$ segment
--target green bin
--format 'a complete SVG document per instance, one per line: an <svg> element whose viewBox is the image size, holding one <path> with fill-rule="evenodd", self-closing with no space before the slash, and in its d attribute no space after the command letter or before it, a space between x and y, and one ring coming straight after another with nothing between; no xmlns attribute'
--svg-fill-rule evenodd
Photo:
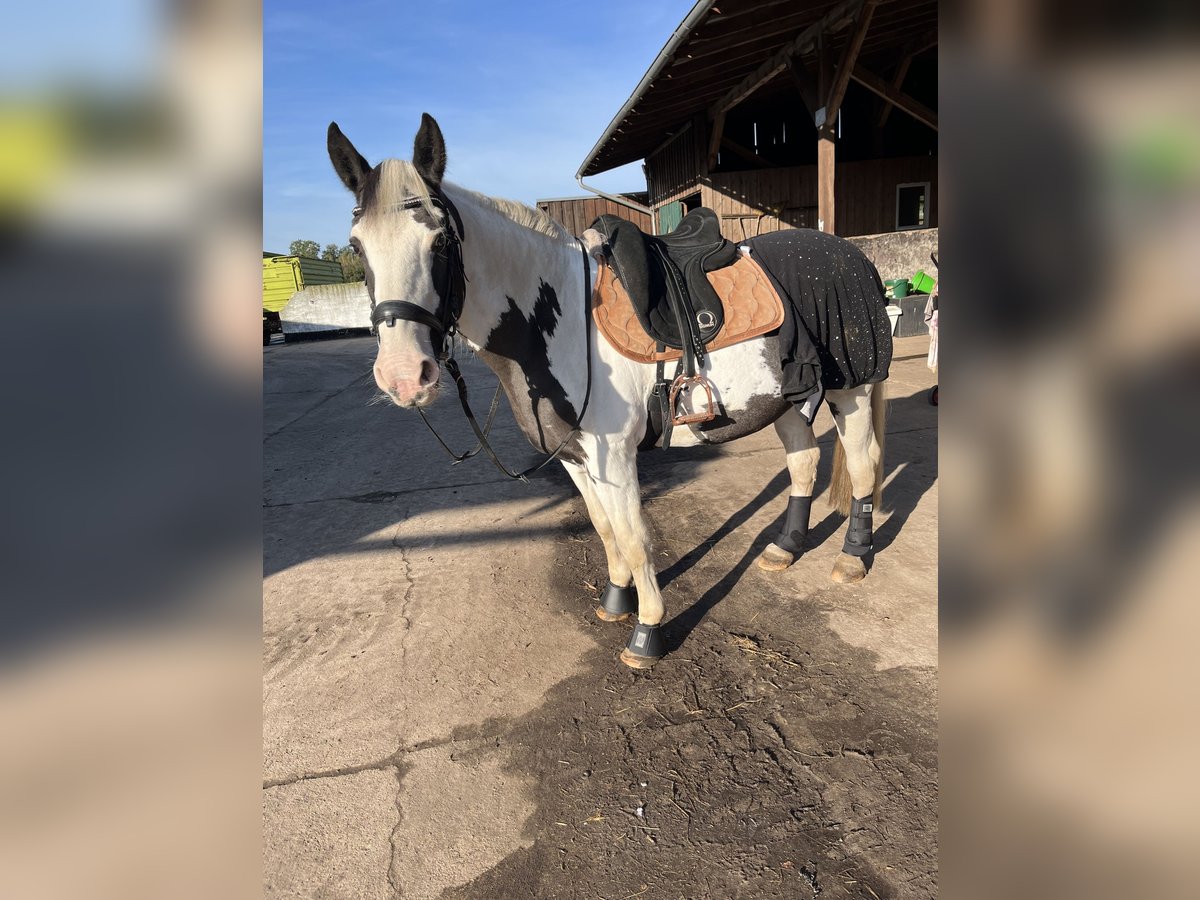
<svg viewBox="0 0 1200 900"><path fill-rule="evenodd" d="M915 292L927 294L931 293L936 284L936 279L922 271L917 271L912 278L912 287Z"/></svg>

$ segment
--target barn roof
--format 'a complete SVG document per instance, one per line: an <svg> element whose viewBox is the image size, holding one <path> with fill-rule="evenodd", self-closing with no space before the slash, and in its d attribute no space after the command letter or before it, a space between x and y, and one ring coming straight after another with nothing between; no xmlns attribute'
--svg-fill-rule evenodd
<svg viewBox="0 0 1200 900"><path fill-rule="evenodd" d="M827 34L847 29L865 0L699 0L674 32L630 96L580 166L577 176L593 175L646 157L698 114L735 99L747 88L762 86L777 77L786 77L787 58L816 59L815 35L823 23ZM897 48L918 47L932 35L936 40L938 0L878 0L858 61L866 68L880 74L881 63L895 61Z"/></svg>

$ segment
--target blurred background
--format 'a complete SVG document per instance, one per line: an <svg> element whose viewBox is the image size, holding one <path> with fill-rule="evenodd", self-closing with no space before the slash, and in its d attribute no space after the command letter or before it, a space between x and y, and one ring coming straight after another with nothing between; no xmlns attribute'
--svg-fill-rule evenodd
<svg viewBox="0 0 1200 900"><path fill-rule="evenodd" d="M0 687L0 897L235 897L259 893L260 370L256 325L261 291L261 15L252 3L136 0L97 5L50 0L7 10L0 65L0 367L3 377ZM1190 564L1200 558L1200 7L1193 3L978 1L941 4L941 287L947 402L942 407L942 875L945 897L1191 897L1189 861L1200 840L1200 787L1192 766L1197 732L1197 588Z"/></svg>
<svg viewBox="0 0 1200 900"><path fill-rule="evenodd" d="M4 413L0 433L0 572L0 897L253 897L260 892L260 357L253 319L261 302L261 30L259 9L238 0L122 0L100 4L50 1L6 7L0 59L0 379Z"/></svg>
<svg viewBox="0 0 1200 900"><path fill-rule="evenodd" d="M1192 647L1200 622L1194 564L1200 546L1200 148L1200 5L1185 2L1101 3L989 0L941 5L942 219L942 365L948 386L940 422L941 879L947 897L1181 897L1194 895L1190 869L1200 838L1200 792L1192 761L1197 732L1197 656Z"/></svg>

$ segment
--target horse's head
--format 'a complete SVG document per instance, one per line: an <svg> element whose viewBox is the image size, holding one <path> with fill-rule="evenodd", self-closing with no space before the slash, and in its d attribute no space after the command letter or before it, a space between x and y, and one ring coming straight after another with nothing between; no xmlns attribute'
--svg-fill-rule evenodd
<svg viewBox="0 0 1200 900"><path fill-rule="evenodd" d="M415 140L413 163L388 158L373 169L333 122L328 129L328 152L338 176L356 198L349 241L362 258L379 342L374 372L377 385L402 407L426 406L436 398L441 359L462 302L462 267L458 244L462 229L441 189L446 163L445 142L436 121L426 113Z"/></svg>

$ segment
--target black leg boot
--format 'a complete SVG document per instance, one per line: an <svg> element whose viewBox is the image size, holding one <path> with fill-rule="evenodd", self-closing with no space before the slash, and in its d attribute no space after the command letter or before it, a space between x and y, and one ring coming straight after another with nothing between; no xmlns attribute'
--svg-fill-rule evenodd
<svg viewBox="0 0 1200 900"><path fill-rule="evenodd" d="M636 614L638 607L638 603L636 587L632 585L621 587L616 586L610 580L601 596L599 605L596 610L597 617L606 622L618 622L626 620L631 615Z"/></svg>
<svg viewBox="0 0 1200 900"><path fill-rule="evenodd" d="M774 542L780 548L798 557L802 554L809 527L812 497L793 497L789 498L785 522L781 531Z"/></svg>
<svg viewBox="0 0 1200 900"><path fill-rule="evenodd" d="M843 548L844 553L857 557L864 557L872 550L873 537L873 526L872 522L873 504L872 495L861 499L853 499L848 528Z"/></svg>

